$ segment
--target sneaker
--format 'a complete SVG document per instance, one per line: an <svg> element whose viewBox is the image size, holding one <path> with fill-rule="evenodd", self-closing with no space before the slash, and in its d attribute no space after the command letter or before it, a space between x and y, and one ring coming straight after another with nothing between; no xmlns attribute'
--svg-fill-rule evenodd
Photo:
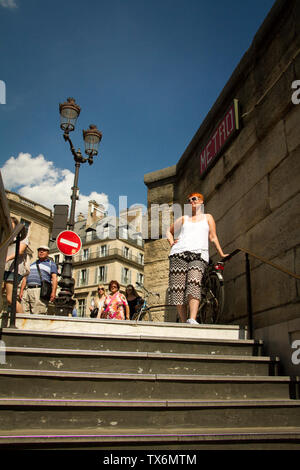
<svg viewBox="0 0 300 470"><path fill-rule="evenodd" d="M196 320L189 318L187 321L187 323L192 324L199 324Z"/></svg>

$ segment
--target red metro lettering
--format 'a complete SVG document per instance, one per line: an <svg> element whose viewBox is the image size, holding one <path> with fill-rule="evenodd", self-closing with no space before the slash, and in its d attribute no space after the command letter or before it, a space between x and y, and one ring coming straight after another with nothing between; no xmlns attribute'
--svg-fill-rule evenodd
<svg viewBox="0 0 300 470"><path fill-rule="evenodd" d="M239 127L238 122L238 111L237 100L234 101L230 108L227 112L222 120L212 134L209 139L207 143L200 154L200 174L202 175L208 168L212 162L217 156L220 152L229 139Z"/></svg>

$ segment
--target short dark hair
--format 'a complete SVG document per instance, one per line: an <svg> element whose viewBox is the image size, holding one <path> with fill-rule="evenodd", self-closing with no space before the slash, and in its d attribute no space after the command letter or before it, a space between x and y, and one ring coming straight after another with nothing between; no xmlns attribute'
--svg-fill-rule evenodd
<svg viewBox="0 0 300 470"><path fill-rule="evenodd" d="M111 282L110 280L109 286L109 290L111 290L111 286L112 284L116 284L118 288L119 291L120 287L120 284L117 282L119 281L113 280Z"/></svg>

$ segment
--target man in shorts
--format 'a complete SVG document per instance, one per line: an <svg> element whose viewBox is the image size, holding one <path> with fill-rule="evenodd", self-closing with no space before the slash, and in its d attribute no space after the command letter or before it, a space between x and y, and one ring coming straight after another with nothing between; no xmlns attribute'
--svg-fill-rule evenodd
<svg viewBox="0 0 300 470"><path fill-rule="evenodd" d="M43 300L40 298L41 288L41 281L48 281L51 285L52 289L51 291L50 302L53 302L56 296L57 284L57 267L53 260L49 258L49 246L40 246L38 249L38 259L30 265L30 271L29 275L23 278L20 291L20 298L22 302L24 313L29 314L29 313L36 314L47 314L49 300ZM40 275L38 270L37 265L39 265Z"/></svg>

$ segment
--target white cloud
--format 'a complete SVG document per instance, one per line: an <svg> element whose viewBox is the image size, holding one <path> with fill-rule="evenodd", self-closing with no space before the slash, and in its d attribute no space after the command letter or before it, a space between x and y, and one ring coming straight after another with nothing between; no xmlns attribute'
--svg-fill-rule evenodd
<svg viewBox="0 0 300 470"><path fill-rule="evenodd" d="M46 160L42 154L34 158L29 153L20 153L16 159L13 155L6 161L2 170L2 174L5 179L5 185L7 189L16 188L20 186L33 185L48 178L52 181L57 179L59 170L55 169L53 163Z"/></svg>
<svg viewBox="0 0 300 470"><path fill-rule="evenodd" d="M5 8L17 8L17 4L16 4L15 0L0 0L0 6L4 7Z"/></svg>
<svg viewBox="0 0 300 470"><path fill-rule="evenodd" d="M27 153L20 153L17 158L11 156L5 163L1 170L3 182L6 189L14 191L31 200L39 203L53 210L53 204L66 204L70 206L71 202L70 199L71 191L74 181L74 173L66 169L62 169L56 168L53 162L47 161L43 155L39 155L34 157ZM79 199L76 204L76 215L80 212L86 215L88 208L88 201L93 200L107 207L108 203L108 195L94 191L87 195L79 194Z"/></svg>

